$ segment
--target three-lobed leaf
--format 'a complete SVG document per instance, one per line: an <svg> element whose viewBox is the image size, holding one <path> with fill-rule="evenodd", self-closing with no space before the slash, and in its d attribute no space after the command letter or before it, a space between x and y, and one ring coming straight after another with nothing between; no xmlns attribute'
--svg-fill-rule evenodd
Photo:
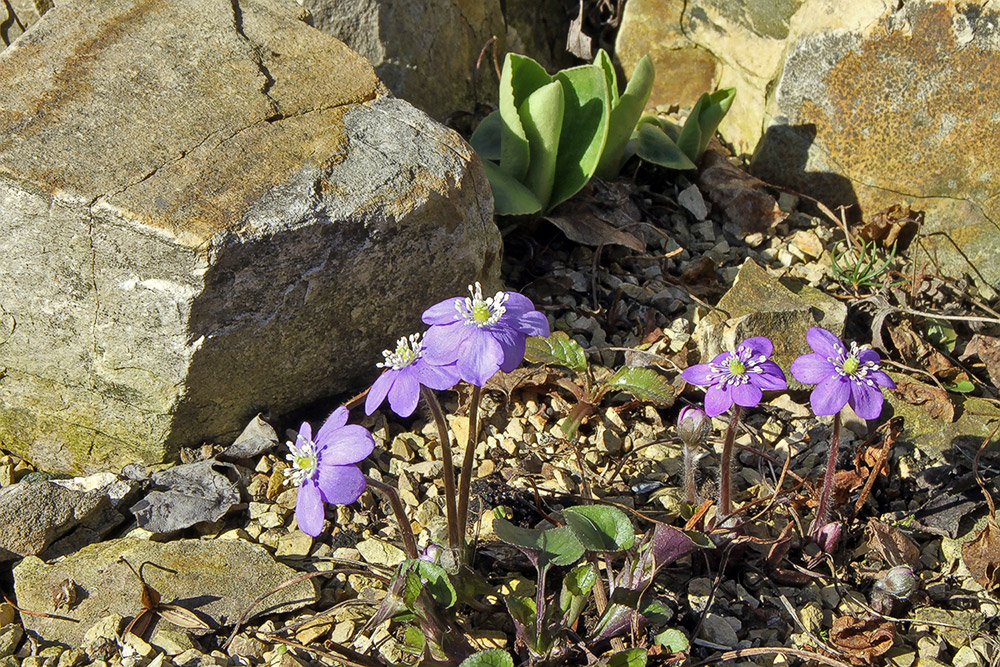
<svg viewBox="0 0 1000 667"><path fill-rule="evenodd" d="M573 564L584 555L584 547L571 529L566 526L546 529L525 528L517 526L502 518L495 518L493 525L497 537L522 551L539 568L551 565L565 566Z"/></svg>
<svg viewBox="0 0 1000 667"><path fill-rule="evenodd" d="M607 505L586 505L564 509L563 515L567 523L586 550L598 552L616 552L628 549L633 545L635 536L633 526L627 515L618 508Z"/></svg>
<svg viewBox="0 0 1000 667"><path fill-rule="evenodd" d="M514 667L514 663L512 657L504 649L491 649L478 652L467 658L461 663L459 667Z"/></svg>
<svg viewBox="0 0 1000 667"><path fill-rule="evenodd" d="M647 653L645 649L639 648L634 648L614 653L608 658L606 663L607 667L646 667L647 661Z"/></svg>
<svg viewBox="0 0 1000 667"><path fill-rule="evenodd" d="M530 362L552 365L561 365L578 372L585 372L587 368L586 353L577 342L561 331L554 331L547 337L528 336L526 343L525 359Z"/></svg>
<svg viewBox="0 0 1000 667"><path fill-rule="evenodd" d="M663 405L668 405L672 403L674 395L674 389L668 380L653 369L640 367L625 367L619 368L605 384L605 388L625 391L641 401L648 401Z"/></svg>

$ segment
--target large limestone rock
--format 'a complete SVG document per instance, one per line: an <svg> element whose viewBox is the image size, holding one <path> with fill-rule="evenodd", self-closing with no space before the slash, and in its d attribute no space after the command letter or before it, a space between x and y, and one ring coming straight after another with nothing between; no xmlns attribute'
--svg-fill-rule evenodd
<svg viewBox="0 0 1000 667"><path fill-rule="evenodd" d="M46 11L52 7L52 0L7 0L0 8L0 52L32 25L37 22Z"/></svg>
<svg viewBox="0 0 1000 667"><path fill-rule="evenodd" d="M299 0L310 13L312 25L343 41L370 61L379 77L394 94L408 101L442 122L456 112L474 112L476 102L495 100L498 82L493 70L492 58L484 58L477 78L476 65L482 49L494 34L500 39L499 53L503 54L504 22L500 0L427 0L420 2L409 0Z"/></svg>
<svg viewBox="0 0 1000 667"><path fill-rule="evenodd" d="M59 590L63 581L68 580L75 586L76 601L59 609L53 617L25 614L22 620L26 630L48 641L62 643L74 647L80 646L88 629L110 614L119 614L128 622L142 611L141 584L129 569L128 564L137 569L145 563L151 563L141 571L146 582L159 592L163 603L179 605L196 614L214 629L233 625L258 597L293 579L301 573L275 561L264 547L237 539L179 540L163 543L131 538L123 538L91 545L49 565L33 555L25 558L13 569L14 589L19 605L26 609L52 611L53 594ZM250 618L289 612L317 601L316 586L312 580L305 580L277 591L251 610ZM160 620L145 636L156 644L158 633L172 629L171 623Z"/></svg>
<svg viewBox="0 0 1000 667"><path fill-rule="evenodd" d="M61 3L0 55L0 337L0 445L54 471L89 471L172 458L180 446L230 439L262 408L276 414L373 380L380 349L417 327L422 309L478 280L496 285L500 239L492 219L492 199L481 165L461 138L385 92L368 63L341 43L259 0L83 1Z"/></svg>
<svg viewBox="0 0 1000 667"><path fill-rule="evenodd" d="M1000 264L994 260L1000 248L1000 170L996 168L995 148L1000 140L998 77L1000 73L1000 7L994 2L964 5L945 0L917 0L913 2L833 0L787 0L766 3L738 0L629 0L618 41L618 54L627 73L646 50L658 55L658 80L664 76L670 84L654 90L650 105L689 104L701 90L732 86L738 88L734 105L719 130L743 155L753 154L752 170L764 179L818 197L830 206L855 205L854 215L870 216L895 204L905 204L926 214L922 243L945 275L970 274L984 284L1000 281ZM672 83L689 76L699 90Z"/></svg>

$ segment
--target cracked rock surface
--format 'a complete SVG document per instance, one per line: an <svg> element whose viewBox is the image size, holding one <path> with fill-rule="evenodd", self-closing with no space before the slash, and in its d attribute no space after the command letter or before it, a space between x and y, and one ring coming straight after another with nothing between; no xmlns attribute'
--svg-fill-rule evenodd
<svg viewBox="0 0 1000 667"><path fill-rule="evenodd" d="M169 460L181 447L233 435L259 410L281 413L371 380L376 370L366 362L392 342L385 333L417 326L421 305L464 289L471 281L497 282L500 238L491 218L491 196L481 167L460 137L387 93L369 64L340 42L302 23L283 6L249 0L186 0L170 3L134 1L63 2L0 55L0 233L0 432L4 445L51 472L85 472Z"/></svg>

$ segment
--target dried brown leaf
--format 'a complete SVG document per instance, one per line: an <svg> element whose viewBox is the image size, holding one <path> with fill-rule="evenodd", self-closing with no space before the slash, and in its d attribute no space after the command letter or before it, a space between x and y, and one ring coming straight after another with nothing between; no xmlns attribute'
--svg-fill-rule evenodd
<svg viewBox="0 0 1000 667"><path fill-rule="evenodd" d="M830 633L830 642L848 656L854 665L872 665L877 657L883 655L891 649L895 638L895 629L892 622L875 618L867 619L844 616L834 620Z"/></svg>
<svg viewBox="0 0 1000 667"><path fill-rule="evenodd" d="M995 520L990 519L977 536L962 545L962 559L968 569L978 583L988 590L1000 586L1000 529Z"/></svg>
<svg viewBox="0 0 1000 667"><path fill-rule="evenodd" d="M571 240L581 244L593 247L610 244L623 246L638 252L645 252L645 243L633 235L617 227L635 222L620 210L610 209L585 199L567 201L558 208L558 215L548 215L543 218L556 226Z"/></svg>
<svg viewBox="0 0 1000 667"><path fill-rule="evenodd" d="M498 372L487 381L484 388L497 390L503 392L509 401L513 392L517 390L530 389L554 385L559 375L545 367L519 367L508 373Z"/></svg>
<svg viewBox="0 0 1000 667"><path fill-rule="evenodd" d="M915 543L898 529L875 519L870 519L865 529L867 545L887 566L907 565L912 568L919 566L920 551Z"/></svg>
<svg viewBox="0 0 1000 667"><path fill-rule="evenodd" d="M567 35L567 44L566 49L575 56L586 61L591 61L593 58L592 45L592 38L582 32L583 24L584 4L581 0L579 13L577 17L572 20L569 27Z"/></svg>
<svg viewBox="0 0 1000 667"><path fill-rule="evenodd" d="M899 247L904 248L908 244L916 230L918 214L914 214L908 206L893 205L886 209L877 213L863 224L857 235L866 241L875 242L884 249L888 249L895 243L899 242Z"/></svg>
<svg viewBox="0 0 1000 667"><path fill-rule="evenodd" d="M897 383L895 394L900 400L911 404L924 406L932 419L943 419L949 422L954 421L954 406L946 391L939 388L908 380L900 379Z"/></svg>
<svg viewBox="0 0 1000 667"><path fill-rule="evenodd" d="M894 344L908 365L925 369L934 376L946 382L954 384L958 382L971 380L967 373L958 367L944 354L932 345L924 340L923 336L913 329L910 320L904 320L889 329L890 336Z"/></svg>
<svg viewBox="0 0 1000 667"><path fill-rule="evenodd" d="M984 365L991 381L995 387L1000 387L1000 338L981 334L974 334L960 359L965 360L976 355Z"/></svg>
<svg viewBox="0 0 1000 667"><path fill-rule="evenodd" d="M765 191L766 183L734 165L721 153L710 148L703 157L698 182L699 188L707 195L708 199L721 208L729 220L734 223L746 234L766 231L784 220L789 215L780 209L775 199Z"/></svg>
<svg viewBox="0 0 1000 667"><path fill-rule="evenodd" d="M209 625L194 613L183 607L171 604L161 604L153 609L163 618L182 629L207 630L211 629Z"/></svg>

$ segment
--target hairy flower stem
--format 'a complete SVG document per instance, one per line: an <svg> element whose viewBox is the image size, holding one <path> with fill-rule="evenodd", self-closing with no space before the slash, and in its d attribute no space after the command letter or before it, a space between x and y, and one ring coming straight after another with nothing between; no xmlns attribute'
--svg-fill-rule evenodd
<svg viewBox="0 0 1000 667"><path fill-rule="evenodd" d="M820 496L815 519L810 532L811 537L816 538L829 521L829 515L831 511L830 503L832 495L837 464L841 425L841 417L839 411L834 417L830 444L824 481Z"/></svg>
<svg viewBox="0 0 1000 667"><path fill-rule="evenodd" d="M391 505L397 521L406 552L409 558L413 559L417 558L419 554L417 549L412 527L406 514L402 503L395 489L388 485L382 482L367 476L365 478L368 485L376 489L386 496Z"/></svg>
<svg viewBox="0 0 1000 667"><path fill-rule="evenodd" d="M459 485L458 506L458 522L460 539L464 542L466 535L469 499L476 445L478 441L478 414L482 390L480 386L473 385L469 411L469 425L468 440L465 452Z"/></svg>
<svg viewBox="0 0 1000 667"><path fill-rule="evenodd" d="M439 402L433 392L425 386L421 386L421 391L431 410L437 427L442 449L443 477L447 517L449 533L449 545L452 550L461 549L463 545L459 528L454 465L449 431L445 417Z"/></svg>
<svg viewBox="0 0 1000 667"><path fill-rule="evenodd" d="M731 480L733 449L741 415L741 406L734 404L729 425L725 435L720 462L719 503L719 522L720 526L732 513L731 496Z"/></svg>
<svg viewBox="0 0 1000 667"><path fill-rule="evenodd" d="M683 462L684 484L685 500L689 503L695 505L699 504L699 500L696 485L696 472L698 457L698 453L697 448L685 444L683 451Z"/></svg>

